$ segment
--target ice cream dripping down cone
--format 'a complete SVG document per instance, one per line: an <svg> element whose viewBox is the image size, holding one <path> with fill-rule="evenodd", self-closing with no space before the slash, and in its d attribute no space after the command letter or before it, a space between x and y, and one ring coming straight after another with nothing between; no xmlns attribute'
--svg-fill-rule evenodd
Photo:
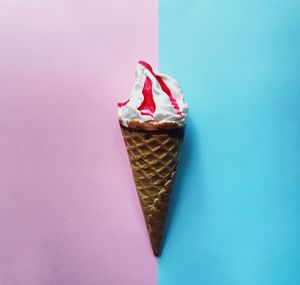
<svg viewBox="0 0 300 285"><path fill-rule="evenodd" d="M136 81L132 91L132 98L122 103L118 103L119 108L118 113L121 130L130 162L137 192L147 228L152 248L154 255L159 256L161 251L161 245L168 206L179 158L180 147L183 141L186 115L188 107L183 98L181 89L175 80L165 75L161 75L153 71L150 65L142 61L138 63L136 74Z"/></svg>

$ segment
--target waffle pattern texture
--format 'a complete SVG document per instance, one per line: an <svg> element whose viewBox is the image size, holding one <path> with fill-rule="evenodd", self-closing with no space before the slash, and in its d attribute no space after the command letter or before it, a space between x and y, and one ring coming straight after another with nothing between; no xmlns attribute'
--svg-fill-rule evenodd
<svg viewBox="0 0 300 285"><path fill-rule="evenodd" d="M144 131L128 129L121 126L121 129L131 165L133 175L138 195L143 212L153 251L156 256L160 255L162 237L171 190L175 175L176 169L178 163L179 151L183 138L183 127L179 130L182 135L178 135L178 128L175 136L170 130L156 132L154 131Z"/></svg>

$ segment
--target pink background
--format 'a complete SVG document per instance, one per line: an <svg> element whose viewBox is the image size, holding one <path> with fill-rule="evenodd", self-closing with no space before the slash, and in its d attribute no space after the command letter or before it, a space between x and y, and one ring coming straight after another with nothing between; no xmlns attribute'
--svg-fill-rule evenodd
<svg viewBox="0 0 300 285"><path fill-rule="evenodd" d="M131 176L131 172L117 121L116 102L127 98L134 78L136 60L145 59L157 66L158 32L157 1L138 0L124 1L29 0L0 0L0 199L0 284L5 285L102 284L106 285L121 284L156 284L156 261L152 254L140 208Z"/></svg>

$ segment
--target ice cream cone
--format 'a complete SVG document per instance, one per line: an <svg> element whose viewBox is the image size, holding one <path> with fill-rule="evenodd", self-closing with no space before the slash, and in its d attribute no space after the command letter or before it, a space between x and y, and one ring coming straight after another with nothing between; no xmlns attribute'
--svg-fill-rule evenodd
<svg viewBox="0 0 300 285"><path fill-rule="evenodd" d="M146 125L146 129L126 127L121 124L121 130L127 150L138 195L142 209L154 255L158 256L160 251L164 227L169 200L178 162L180 146L183 140L184 127L161 128L154 130L150 123Z"/></svg>
<svg viewBox="0 0 300 285"><path fill-rule="evenodd" d="M160 253L164 227L171 191L174 180L179 157L180 146L183 140L184 130L189 105L185 102L182 90L177 81L168 75L157 73L146 61L139 61L135 73L135 82L132 89L130 98L123 102L118 102L118 116L124 140L127 150L138 195L143 212L144 217L153 251L157 257Z"/></svg>

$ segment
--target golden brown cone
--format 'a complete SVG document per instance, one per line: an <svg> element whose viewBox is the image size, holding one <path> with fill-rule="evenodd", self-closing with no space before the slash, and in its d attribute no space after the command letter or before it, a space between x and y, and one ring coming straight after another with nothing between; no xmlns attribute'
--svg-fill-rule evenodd
<svg viewBox="0 0 300 285"><path fill-rule="evenodd" d="M177 166L180 146L182 142L184 127L178 127L171 129L147 130L128 128L121 125L121 129L131 165L133 175L138 195L142 209L154 255L159 256L161 249L161 243L163 235L163 231L173 182Z"/></svg>

